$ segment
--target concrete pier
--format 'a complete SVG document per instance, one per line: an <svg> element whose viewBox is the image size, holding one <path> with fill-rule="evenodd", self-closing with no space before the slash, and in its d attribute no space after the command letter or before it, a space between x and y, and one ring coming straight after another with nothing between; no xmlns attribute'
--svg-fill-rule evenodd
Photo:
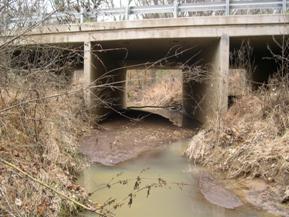
<svg viewBox="0 0 289 217"><path fill-rule="evenodd" d="M86 89L85 94L85 99L86 103L92 114L96 115L99 119L100 117L105 115L112 110L117 110L123 108L125 104L125 99L124 95L125 89L125 79L126 69L124 66L124 52L117 50L109 50L107 51L99 48L98 45L93 42L84 42L84 85Z"/></svg>

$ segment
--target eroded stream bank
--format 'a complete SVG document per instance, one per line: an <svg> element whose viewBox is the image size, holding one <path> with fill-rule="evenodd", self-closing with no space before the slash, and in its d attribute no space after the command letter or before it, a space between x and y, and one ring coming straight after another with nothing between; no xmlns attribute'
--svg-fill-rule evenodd
<svg viewBox="0 0 289 217"><path fill-rule="evenodd" d="M188 139L195 135L193 130L183 130L170 125L165 119L156 119L154 118L143 119L141 122L132 122L126 119L114 119L103 124L102 129L94 131L91 136L84 138L82 146L82 151L88 155L95 164L83 171L82 175L79 179L79 183L91 194L90 200L100 203L106 203L110 202L109 210L115 212L117 217L145 217L149 216L154 217L205 217L210 216L215 217L228 216L232 217L265 216L273 216L265 212L258 210L247 204L242 202L240 206L234 209L227 209L217 205L226 203L230 205L235 204L235 197L231 195L220 185L203 175L204 171L202 169L192 166L183 155L184 151L188 144ZM207 198L215 200L216 203L209 202ZM82 215L85 216L94 216L88 213ZM114 208L116 205L121 207ZM139 181L136 187L137 179Z"/></svg>

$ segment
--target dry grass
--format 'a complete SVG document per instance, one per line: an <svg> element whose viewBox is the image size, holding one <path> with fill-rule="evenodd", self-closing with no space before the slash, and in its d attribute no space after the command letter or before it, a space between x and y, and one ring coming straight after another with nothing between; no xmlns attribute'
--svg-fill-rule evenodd
<svg viewBox="0 0 289 217"><path fill-rule="evenodd" d="M278 39L273 37L273 41L280 51L275 53L268 47L273 59L278 67L277 71L274 76L270 78L267 84L265 84L256 91L245 91L243 95L235 102L225 115L223 122L222 128L212 128L200 131L193 139L186 152L187 156L196 163L209 167L213 169L222 171L230 178L247 177L260 178L269 183L274 184L282 191L279 192L286 192L286 188L289 184L289 85L288 56L289 40L285 37ZM235 51L231 54L231 64L237 68L245 68L248 74L254 73L255 68L253 55L253 50L247 42L244 42L239 50Z"/></svg>
<svg viewBox="0 0 289 217"><path fill-rule="evenodd" d="M177 105L181 104L182 100L182 84L180 80L176 80L166 79L167 80L163 80L152 87L148 89L143 91L143 97L138 103L142 105L163 106L168 106Z"/></svg>
<svg viewBox="0 0 289 217"><path fill-rule="evenodd" d="M159 107L182 105L182 80L180 72L176 70L177 71L168 71L154 82L153 82L149 78L147 82L143 82L146 80L142 80L143 83L140 89L137 82L132 83L128 89L130 96L128 99L128 104L135 106L161 106Z"/></svg>
<svg viewBox="0 0 289 217"><path fill-rule="evenodd" d="M242 96L228 111L224 119L224 127L221 129L209 129L200 131L191 143L186 153L195 163L223 171L229 178L244 177L259 177L268 182L273 182L285 188L289 183L289 92L289 82L288 78L276 78L270 80L267 86L257 92Z"/></svg>

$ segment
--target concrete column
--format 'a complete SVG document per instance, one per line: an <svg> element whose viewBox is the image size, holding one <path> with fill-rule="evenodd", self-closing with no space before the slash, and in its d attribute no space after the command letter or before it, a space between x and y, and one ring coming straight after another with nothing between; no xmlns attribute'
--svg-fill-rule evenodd
<svg viewBox="0 0 289 217"><path fill-rule="evenodd" d="M85 88L90 85L90 84L92 80L91 78L92 70L91 61L92 63L92 57L91 52L92 54L91 47L91 42L85 42L84 45L84 76L83 74L84 78L84 88ZM89 107L90 107L91 103L91 97L92 99L91 92L89 91L85 91L85 98L86 106Z"/></svg>
<svg viewBox="0 0 289 217"><path fill-rule="evenodd" d="M220 39L215 55L214 60L214 64L213 71L216 75L215 82L216 82L214 91L219 97L218 98L216 94L215 96L216 100L214 107L212 109L212 113L213 111L211 118L216 121L218 121L222 118L224 114L228 109L228 87L229 65L229 58L230 54L229 47L230 45L229 40L229 36L227 35L223 35Z"/></svg>
<svg viewBox="0 0 289 217"><path fill-rule="evenodd" d="M198 122L202 125L217 124L220 119L227 110L228 106L228 84L229 62L229 37L225 35L218 40L211 39L212 42L207 44L207 48L202 49L201 61L204 65L208 67L206 73L201 80L186 82L184 80L183 91L183 103L185 111L185 116L190 116L193 120ZM186 121L187 117L184 117L184 125L187 125Z"/></svg>
<svg viewBox="0 0 289 217"><path fill-rule="evenodd" d="M85 99L86 105L90 111L91 112L95 113L96 112L94 106L96 102L96 100L94 96L94 89L92 88L93 84L93 82L96 78L97 71L96 68L95 61L96 63L93 53L93 47L92 42L85 42L84 45L84 74L83 83L85 90Z"/></svg>
<svg viewBox="0 0 289 217"><path fill-rule="evenodd" d="M124 67L124 56L121 52L112 50L106 51L95 47L93 42L86 42L84 46L84 85L90 87L85 93L85 100L88 107L92 115L96 118L102 118L110 112L110 111L117 110L124 108L125 104L125 75L126 71Z"/></svg>

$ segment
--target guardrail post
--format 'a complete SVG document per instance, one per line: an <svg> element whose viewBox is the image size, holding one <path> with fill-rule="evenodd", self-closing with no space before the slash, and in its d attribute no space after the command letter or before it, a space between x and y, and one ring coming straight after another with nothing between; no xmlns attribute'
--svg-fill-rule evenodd
<svg viewBox="0 0 289 217"><path fill-rule="evenodd" d="M129 20L130 10L130 8L129 3L128 3L125 8L125 20Z"/></svg>
<svg viewBox="0 0 289 217"><path fill-rule="evenodd" d="M83 7L81 7L80 16L80 23L82 24L84 21L84 11Z"/></svg>
<svg viewBox="0 0 289 217"><path fill-rule="evenodd" d="M282 10L284 14L287 12L287 2L288 1L284 0L282 2Z"/></svg>
<svg viewBox="0 0 289 217"><path fill-rule="evenodd" d="M174 1L174 5L173 14L174 18L177 18L178 16L178 4L179 6L178 0L176 0Z"/></svg>
<svg viewBox="0 0 289 217"><path fill-rule="evenodd" d="M226 16L230 15L230 0L224 0L226 1L226 5L225 14Z"/></svg>

